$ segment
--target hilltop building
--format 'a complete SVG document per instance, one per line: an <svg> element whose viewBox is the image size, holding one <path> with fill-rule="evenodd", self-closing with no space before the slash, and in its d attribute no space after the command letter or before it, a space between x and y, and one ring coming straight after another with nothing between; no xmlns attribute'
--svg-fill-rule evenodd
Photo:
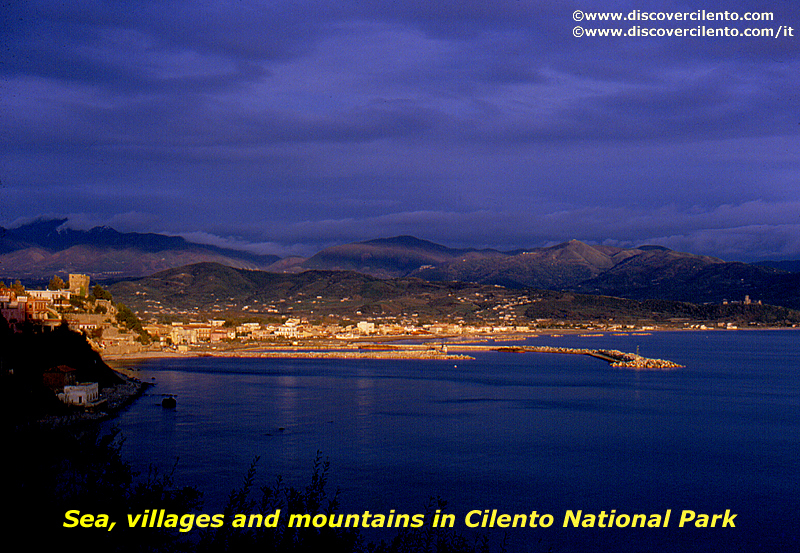
<svg viewBox="0 0 800 553"><path fill-rule="evenodd" d="M73 294L83 297L88 296L89 290L90 279L88 275L80 274L69 274L69 291Z"/></svg>

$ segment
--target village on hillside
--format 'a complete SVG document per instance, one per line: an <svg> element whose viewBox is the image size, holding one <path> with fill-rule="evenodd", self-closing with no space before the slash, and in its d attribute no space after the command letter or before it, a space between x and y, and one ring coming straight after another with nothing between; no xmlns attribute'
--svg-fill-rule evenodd
<svg viewBox="0 0 800 553"><path fill-rule="evenodd" d="M612 320L581 322L545 318L519 324L509 312L515 305L497 305L497 319L480 324L468 324L463 321L422 321L413 313L400 320L371 317L356 321L329 322L290 314L274 317L267 320L240 322L227 318L203 318L201 313L187 314L186 320L163 323L155 317L143 322L126 306L114 302L112 296L98 284L92 285L88 275L70 273L66 282L55 275L46 290L26 290L18 281L9 287L0 282L0 313L13 330L31 322L51 329L63 324L85 335L94 349L106 355L121 355L162 351L182 353L198 350L263 342L278 345L297 345L302 341L347 341L384 338L496 337L501 338L532 334L546 330L597 331L606 332L635 332L674 329L675 325L664 327L652 323L626 324ZM682 323L679 328L707 329L711 328L736 329L737 325L728 321L712 324Z"/></svg>
<svg viewBox="0 0 800 553"><path fill-rule="evenodd" d="M368 339L470 337L507 338L535 334L542 331L631 332L684 329L738 329L736 322L675 320L666 325L651 321L622 321L613 319L584 321L549 318L518 321L513 308L534 301L523 295L490 308L493 316L478 323L468 323L461 319L438 321L424 320L413 312L400 317L365 316L362 320L342 320L333 322L323 315L314 318L298 313L275 313L268 317L255 320L193 312L177 316L173 313L167 323L151 310L144 314L150 318L143 321L127 306L114 302L111 294L98 284L92 284L87 274L69 274L66 282L55 275L45 290L27 289L18 281L8 287L0 280L0 314L14 330L32 322L49 330L63 324L85 335L94 349L105 355L121 355L162 351L184 353L200 349L222 349L243 344L297 345L308 341L342 342ZM747 296L742 303L749 304L751 299Z"/></svg>

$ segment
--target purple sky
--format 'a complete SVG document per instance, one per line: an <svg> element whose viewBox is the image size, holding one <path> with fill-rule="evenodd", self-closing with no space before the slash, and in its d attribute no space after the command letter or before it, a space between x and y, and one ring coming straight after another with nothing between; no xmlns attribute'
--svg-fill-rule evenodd
<svg viewBox="0 0 800 553"><path fill-rule="evenodd" d="M116 0L67 2L6 2L1 11L0 105L0 226L10 227L40 216L68 216L74 229L106 224L123 231L162 232L222 245L242 245L269 254L310 253L330 244L407 234L449 245L507 249L547 245L571 239L625 246L654 243L731 260L800 258L800 8L796 0L659 2L495 0L299 1ZM573 38L573 10L774 11L773 23L689 22L678 26L794 27L794 38ZM633 22L607 26L628 29Z"/></svg>

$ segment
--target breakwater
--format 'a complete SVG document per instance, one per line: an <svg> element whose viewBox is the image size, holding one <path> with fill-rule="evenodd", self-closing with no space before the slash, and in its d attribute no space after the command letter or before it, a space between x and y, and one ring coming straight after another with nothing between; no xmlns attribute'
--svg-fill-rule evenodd
<svg viewBox="0 0 800 553"><path fill-rule="evenodd" d="M449 351L494 351L522 353L552 353L582 355L586 355L607 361L613 367L638 369L643 370L664 370L678 368L683 368L683 366L670 360L648 358L634 353L624 352L617 350L560 347L550 346L499 346L477 345L450 345Z"/></svg>
<svg viewBox="0 0 800 553"><path fill-rule="evenodd" d="M634 353L624 352L618 350L598 349L573 348L546 346L527 346L515 347L498 347L496 351L510 351L588 355L597 358L607 361L613 367L640 369L665 369L682 368L683 366L672 361L661 359L648 358Z"/></svg>

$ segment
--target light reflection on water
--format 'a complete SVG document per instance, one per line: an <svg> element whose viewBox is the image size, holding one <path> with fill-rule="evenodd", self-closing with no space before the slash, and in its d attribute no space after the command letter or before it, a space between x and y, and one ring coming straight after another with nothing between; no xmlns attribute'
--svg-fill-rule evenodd
<svg viewBox="0 0 800 553"><path fill-rule="evenodd" d="M126 438L124 455L143 471L150 462L166 470L180 457L176 476L180 484L194 484L206 493L206 511L219 507L243 476L252 458L259 454L262 483L269 483L279 474L294 486L306 484L317 449L332 461L331 487L341 487L343 512L421 511L431 495L444 497L460 522L468 510L497 508L508 513L548 512L556 517L554 528L510 531L512 548L522 550L540 538L555 551L704 550L734 547L744 550L780 550L797 537L796 497L800 497L800 470L796 461L800 439L800 354L796 331L665 333L646 336L532 338L532 344L621 349L680 362L685 370L640 372L610 368L605 362L582 356L550 354L479 353L474 362L414 361L287 359L209 359L152 360L138 365L142 381L155 377L158 384L115 421ZM739 513L736 530L660 529L559 529L565 510L662 513L667 509L717 513L729 508ZM178 408L173 411L159 407L162 393L177 394Z"/></svg>

